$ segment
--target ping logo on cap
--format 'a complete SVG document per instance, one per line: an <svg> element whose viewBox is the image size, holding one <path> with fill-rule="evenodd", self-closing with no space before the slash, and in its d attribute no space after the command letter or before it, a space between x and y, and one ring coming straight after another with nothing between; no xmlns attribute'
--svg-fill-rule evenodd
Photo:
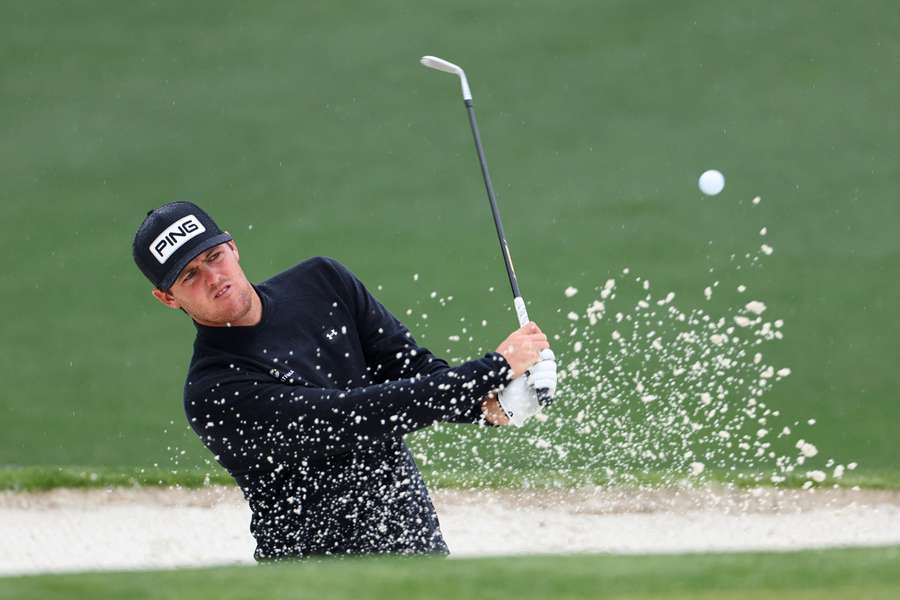
<svg viewBox="0 0 900 600"><path fill-rule="evenodd" d="M204 225L192 214L178 220L165 229L149 246L150 251L160 264L164 264L173 253L186 242L206 231Z"/></svg>

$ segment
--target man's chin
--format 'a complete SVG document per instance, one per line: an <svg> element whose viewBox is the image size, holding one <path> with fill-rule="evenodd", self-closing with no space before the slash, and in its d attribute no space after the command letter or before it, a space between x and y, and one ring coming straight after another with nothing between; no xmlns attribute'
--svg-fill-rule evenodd
<svg viewBox="0 0 900 600"><path fill-rule="evenodd" d="M240 322L246 316L249 311L250 307L240 302L228 302L229 306L220 306L214 311L210 311L206 314L201 316L194 316L194 320L204 325L221 327L230 326Z"/></svg>

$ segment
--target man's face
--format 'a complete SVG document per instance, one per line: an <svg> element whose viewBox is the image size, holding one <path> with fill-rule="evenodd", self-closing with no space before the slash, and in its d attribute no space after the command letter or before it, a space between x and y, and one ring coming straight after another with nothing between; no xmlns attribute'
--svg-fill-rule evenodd
<svg viewBox="0 0 900 600"><path fill-rule="evenodd" d="M153 290L153 295L162 303L173 308L182 308L199 324L211 326L225 326L231 324L240 324L242 319L250 312L254 292L239 263L239 254L234 240L213 247L194 258L180 273L169 291Z"/></svg>

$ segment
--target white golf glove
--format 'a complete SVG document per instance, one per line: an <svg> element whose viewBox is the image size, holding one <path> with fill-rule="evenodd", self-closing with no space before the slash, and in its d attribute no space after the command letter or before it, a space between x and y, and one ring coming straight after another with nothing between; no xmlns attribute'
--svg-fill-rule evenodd
<svg viewBox="0 0 900 600"><path fill-rule="evenodd" d="M541 351L540 355L541 359L535 366L530 369L530 374L528 378L528 382L531 388L535 390L539 402L542 407L548 405L553 399L555 395L557 386L557 365L553 351L548 348Z"/></svg>
<svg viewBox="0 0 900 600"><path fill-rule="evenodd" d="M509 419L510 424L520 427L530 418L541 411L542 407L549 403L555 394L557 382L557 370L554 353L547 348L541 352L541 360L530 369L529 373L521 376L509 383L498 395L499 403Z"/></svg>

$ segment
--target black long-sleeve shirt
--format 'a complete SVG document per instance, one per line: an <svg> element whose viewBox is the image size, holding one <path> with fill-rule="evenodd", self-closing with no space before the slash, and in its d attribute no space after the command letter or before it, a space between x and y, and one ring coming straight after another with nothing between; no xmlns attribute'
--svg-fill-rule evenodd
<svg viewBox="0 0 900 600"><path fill-rule="evenodd" d="M244 327L207 327L198 324L193 356L185 387L185 411L192 428L239 484L252 510L251 530L257 542L256 558L265 559L339 553L403 553L448 552L428 492L402 436L440 421L479 423L481 398L505 382L509 366L497 352L452 368L416 343L408 331L341 263L317 256L255 286L262 302L262 319L257 325Z"/></svg>

